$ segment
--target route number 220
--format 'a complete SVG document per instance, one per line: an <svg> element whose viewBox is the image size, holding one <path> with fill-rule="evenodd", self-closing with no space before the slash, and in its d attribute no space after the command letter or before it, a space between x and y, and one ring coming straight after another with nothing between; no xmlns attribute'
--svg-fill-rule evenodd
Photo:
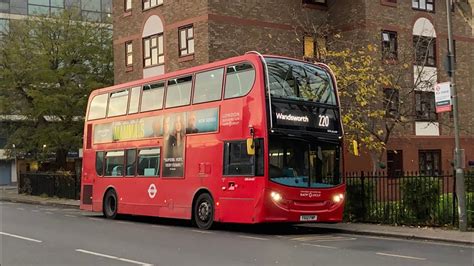
<svg viewBox="0 0 474 266"><path fill-rule="evenodd" d="M329 116L325 115L319 115L319 127L329 127L329 125L330 121Z"/></svg>

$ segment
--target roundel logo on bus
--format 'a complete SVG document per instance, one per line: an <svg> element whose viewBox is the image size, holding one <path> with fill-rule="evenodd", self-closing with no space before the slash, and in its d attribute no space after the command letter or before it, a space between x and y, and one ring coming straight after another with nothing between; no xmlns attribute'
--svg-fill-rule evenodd
<svg viewBox="0 0 474 266"><path fill-rule="evenodd" d="M151 199L152 199L156 196L157 192L157 188L156 188L155 184L151 184L148 189L148 194Z"/></svg>
<svg viewBox="0 0 474 266"><path fill-rule="evenodd" d="M321 196L321 192L319 191L300 191L300 196L303 197L308 197L310 198L319 197Z"/></svg>

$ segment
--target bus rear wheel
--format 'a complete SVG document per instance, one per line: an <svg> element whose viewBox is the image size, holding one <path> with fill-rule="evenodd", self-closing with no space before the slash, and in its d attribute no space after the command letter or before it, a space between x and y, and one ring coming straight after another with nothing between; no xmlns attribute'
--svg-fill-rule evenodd
<svg viewBox="0 0 474 266"><path fill-rule="evenodd" d="M108 219L115 219L117 215L118 208L117 196L115 190L111 189L109 190L108 190L104 198L103 205L103 212L104 216Z"/></svg>
<svg viewBox="0 0 474 266"><path fill-rule="evenodd" d="M214 203L212 197L207 193L203 193L198 196L193 207L193 222L198 228L206 230L211 228L214 222Z"/></svg>

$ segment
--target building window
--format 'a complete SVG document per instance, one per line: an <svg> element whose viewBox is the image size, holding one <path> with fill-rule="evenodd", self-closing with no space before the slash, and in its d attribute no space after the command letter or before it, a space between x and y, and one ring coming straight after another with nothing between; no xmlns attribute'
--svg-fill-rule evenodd
<svg viewBox="0 0 474 266"><path fill-rule="evenodd" d="M439 150L419 150L419 171L421 175L432 176L437 176L441 174L441 151Z"/></svg>
<svg viewBox="0 0 474 266"><path fill-rule="evenodd" d="M159 34L158 34L143 38L144 56L144 66L147 67L163 64L164 64L164 59L163 38L163 34L161 33Z"/></svg>
<svg viewBox="0 0 474 266"><path fill-rule="evenodd" d="M403 175L403 151L401 150L387 150L387 173L389 178L399 177Z"/></svg>
<svg viewBox="0 0 474 266"><path fill-rule="evenodd" d="M327 3L327 1L325 0L303 0L303 4L307 4L320 5L326 5Z"/></svg>
<svg viewBox="0 0 474 266"><path fill-rule="evenodd" d="M385 88L384 91L384 104L386 115L386 117L391 117L393 118L398 117L399 113L399 90L397 89L389 88Z"/></svg>
<svg viewBox="0 0 474 266"><path fill-rule="evenodd" d="M93 0L81 0L81 4L82 14L83 19L87 21L96 22L102 21L101 5L101 1Z"/></svg>
<svg viewBox="0 0 474 266"><path fill-rule="evenodd" d="M9 21L10 23L9 19L0 19L0 38L3 35L7 34L9 30Z"/></svg>
<svg viewBox="0 0 474 266"><path fill-rule="evenodd" d="M382 31L382 58L385 60L396 60L397 58L397 32L389 31Z"/></svg>
<svg viewBox="0 0 474 266"><path fill-rule="evenodd" d="M429 66L436 67L436 38L414 35L413 38L413 42L415 54L415 61L417 65L425 66Z"/></svg>
<svg viewBox="0 0 474 266"><path fill-rule="evenodd" d="M310 59L314 58L318 60L324 59L326 54L326 38L323 37L315 38L311 36L305 36L304 39L304 55L305 59Z"/></svg>
<svg viewBox="0 0 474 266"><path fill-rule="evenodd" d="M62 0L28 0L28 15L46 15L46 16L58 14L64 10L64 1Z"/></svg>
<svg viewBox="0 0 474 266"><path fill-rule="evenodd" d="M434 92L424 91L416 91L415 94L415 102L416 120L421 121L433 121L437 120L437 116L435 110L435 105Z"/></svg>
<svg viewBox="0 0 474 266"><path fill-rule="evenodd" d="M9 13L10 11L10 0L0 0L0 12L2 12Z"/></svg>
<svg viewBox="0 0 474 266"><path fill-rule="evenodd" d="M130 11L132 8L132 0L123 0L125 1L124 4L124 10L126 11Z"/></svg>
<svg viewBox="0 0 474 266"><path fill-rule="evenodd" d="M133 48L132 41L130 41L125 43L126 59L126 66L132 66L133 64Z"/></svg>
<svg viewBox="0 0 474 266"><path fill-rule="evenodd" d="M313 37L309 36L305 36L304 39L304 57L307 58L314 58L315 54L315 42Z"/></svg>
<svg viewBox="0 0 474 266"><path fill-rule="evenodd" d="M193 26L191 25L179 29L179 56L185 56L189 55L194 54L194 33Z"/></svg>
<svg viewBox="0 0 474 266"><path fill-rule="evenodd" d="M434 0L412 0L412 8L414 9L426 11L430 11L430 12L434 11Z"/></svg>
<svg viewBox="0 0 474 266"><path fill-rule="evenodd" d="M149 9L160 5L163 4L163 0L143 0L143 10Z"/></svg>

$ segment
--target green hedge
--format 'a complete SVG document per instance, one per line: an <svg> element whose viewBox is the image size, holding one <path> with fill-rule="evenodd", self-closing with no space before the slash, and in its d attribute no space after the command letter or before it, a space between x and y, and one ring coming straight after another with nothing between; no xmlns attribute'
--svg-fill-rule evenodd
<svg viewBox="0 0 474 266"><path fill-rule="evenodd" d="M377 180L364 179L364 183L359 179L351 179L347 186L346 206L344 214L344 220L352 222L369 222L390 224L423 225L439 226L452 225L453 221L453 212L456 216L455 221L457 220L457 210L453 208L453 193L442 193L438 177L425 177L421 178L415 177L408 177L400 180L401 197L399 201L379 201L376 197L376 188ZM466 177L466 200L468 224L472 229L474 226L474 175Z"/></svg>

